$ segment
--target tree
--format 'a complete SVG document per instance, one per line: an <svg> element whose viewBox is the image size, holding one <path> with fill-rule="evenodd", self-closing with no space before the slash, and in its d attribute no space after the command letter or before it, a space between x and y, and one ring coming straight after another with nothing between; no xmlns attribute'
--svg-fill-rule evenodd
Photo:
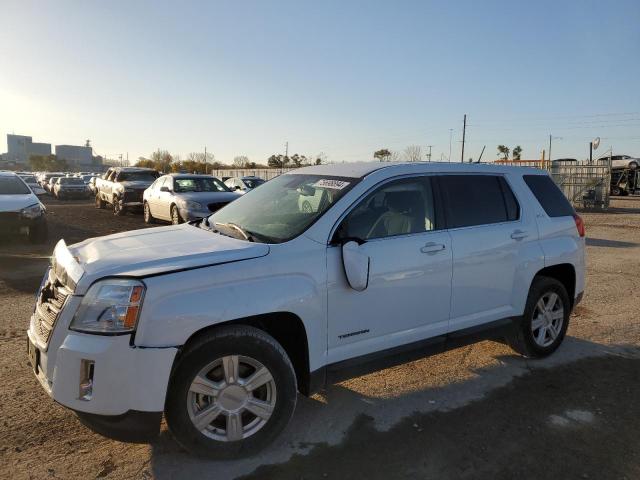
<svg viewBox="0 0 640 480"><path fill-rule="evenodd" d="M68 162L63 158L59 158L55 155L31 155L29 158L29 163L32 170L37 171L65 171L69 170Z"/></svg>
<svg viewBox="0 0 640 480"><path fill-rule="evenodd" d="M499 156L500 155L502 155L502 160L508 160L509 158L510 149L504 145L499 145L497 148Z"/></svg>
<svg viewBox="0 0 640 480"><path fill-rule="evenodd" d="M288 164L290 160L289 157L285 156L281 154L275 155L276 154L272 155L267 159L267 163L269 167L274 168L283 168Z"/></svg>
<svg viewBox="0 0 640 480"><path fill-rule="evenodd" d="M172 155L168 151L164 150L157 150L151 154L151 161L153 161L154 168L159 171L165 173L169 172L171 168L170 167L173 160Z"/></svg>
<svg viewBox="0 0 640 480"><path fill-rule="evenodd" d="M314 156L313 164L317 165L326 164L327 162L327 156L324 152L320 152Z"/></svg>
<svg viewBox="0 0 640 480"><path fill-rule="evenodd" d="M250 166L251 162L250 162L248 157L243 155L241 156L236 156L233 161L233 166L237 168L250 168Z"/></svg>
<svg viewBox="0 0 640 480"><path fill-rule="evenodd" d="M517 145L519 146L514 147L512 151L512 156L513 160L521 160L522 149L521 146Z"/></svg>
<svg viewBox="0 0 640 480"><path fill-rule="evenodd" d="M306 156L302 155L300 155L296 153L296 154L292 155L290 159L293 164L294 167L298 168L309 164L310 163Z"/></svg>
<svg viewBox="0 0 640 480"><path fill-rule="evenodd" d="M384 148L377 151L373 154L374 159L379 160L377 161L384 162L389 161L389 157L391 156L391 152L388 149Z"/></svg>
<svg viewBox="0 0 640 480"><path fill-rule="evenodd" d="M151 168L155 168L154 163L152 160L144 158L145 157L139 157L138 161L135 165L136 167Z"/></svg>
<svg viewBox="0 0 640 480"><path fill-rule="evenodd" d="M406 160L410 162L414 162L421 161L422 155L421 147L417 145L412 145L407 147L404 151L404 155Z"/></svg>

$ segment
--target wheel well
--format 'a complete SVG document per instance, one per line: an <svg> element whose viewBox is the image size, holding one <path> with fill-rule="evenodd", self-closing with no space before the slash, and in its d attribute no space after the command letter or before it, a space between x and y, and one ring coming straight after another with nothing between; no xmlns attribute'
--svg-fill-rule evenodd
<svg viewBox="0 0 640 480"><path fill-rule="evenodd" d="M570 264L559 264L543 268L535 276L543 276L553 278L562 283L567 291L572 307L575 300L575 295L576 275L574 266Z"/></svg>
<svg viewBox="0 0 640 480"><path fill-rule="evenodd" d="M308 343L306 331L302 320L295 314L288 312L273 312L234 320L213 325L202 329L192 334L181 349L181 352L186 350L195 341L201 336L212 330L222 326L235 325L249 325L264 331L273 337L285 350L294 368L299 391L305 395L309 395L310 389ZM174 365L178 363L176 358Z"/></svg>

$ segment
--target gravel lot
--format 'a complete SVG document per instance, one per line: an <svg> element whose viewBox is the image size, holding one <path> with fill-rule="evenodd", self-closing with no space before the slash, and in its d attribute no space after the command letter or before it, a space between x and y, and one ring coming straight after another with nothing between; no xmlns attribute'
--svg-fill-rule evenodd
<svg viewBox="0 0 640 480"><path fill-rule="evenodd" d="M96 210L91 203L48 201L51 240L48 245L35 247L18 238L0 238L0 478L223 478L290 479L339 478L452 478L472 479L545 478L640 479L640 293L640 198L616 198L609 213L583 213L588 233L588 274L586 296L572 317L568 340L554 356L541 361L524 361L500 343L485 342L338 384L312 399L301 398L292 423L276 443L259 456L235 462L210 462L191 457L176 445L165 427L154 445L131 445L105 439L82 427L73 413L51 402L37 382L27 365L25 334L35 292L55 242L62 237L69 243L95 236L144 227L141 215L114 216L108 211Z"/></svg>

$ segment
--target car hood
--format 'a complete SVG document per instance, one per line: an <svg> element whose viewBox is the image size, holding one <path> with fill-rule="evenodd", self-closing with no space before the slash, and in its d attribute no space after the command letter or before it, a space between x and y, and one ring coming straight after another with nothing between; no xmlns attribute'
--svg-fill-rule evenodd
<svg viewBox="0 0 640 480"><path fill-rule="evenodd" d="M183 192L175 194L177 197L186 201L193 201L204 204L223 202L230 202L238 198L240 195L236 193L232 192Z"/></svg>
<svg viewBox="0 0 640 480"><path fill-rule="evenodd" d="M96 280L108 276L127 276L140 277L250 259L265 256L270 252L267 244L255 243L224 236L186 224L182 225L152 228L125 232L98 238L88 239L80 243L67 247L62 239L55 249L56 262L61 262L79 289L83 290ZM65 260L69 265L64 265Z"/></svg>
<svg viewBox="0 0 640 480"><path fill-rule="evenodd" d="M26 207L39 203L39 200L36 195L32 193L26 194L0 195L0 212L7 212L18 211Z"/></svg>

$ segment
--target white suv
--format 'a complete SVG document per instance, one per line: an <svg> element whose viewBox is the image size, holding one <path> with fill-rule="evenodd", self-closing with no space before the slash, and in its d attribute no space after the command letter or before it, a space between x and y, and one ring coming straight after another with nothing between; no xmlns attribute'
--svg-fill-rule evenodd
<svg viewBox="0 0 640 480"><path fill-rule="evenodd" d="M178 442L191 451L216 458L247 454L264 446L285 427L295 408L297 392L307 395L336 380L481 339L505 339L523 356L540 357L552 353L563 340L572 308L580 301L584 288L584 224L545 171L505 166L426 163L359 163L302 168L280 176L198 222L116 234L68 246L62 241L56 246L51 267L44 277L29 330L29 355L38 380L55 401L77 412L82 421L98 432L119 439L142 440L158 432L162 413ZM319 197L316 209L301 208L300 196Z"/></svg>

